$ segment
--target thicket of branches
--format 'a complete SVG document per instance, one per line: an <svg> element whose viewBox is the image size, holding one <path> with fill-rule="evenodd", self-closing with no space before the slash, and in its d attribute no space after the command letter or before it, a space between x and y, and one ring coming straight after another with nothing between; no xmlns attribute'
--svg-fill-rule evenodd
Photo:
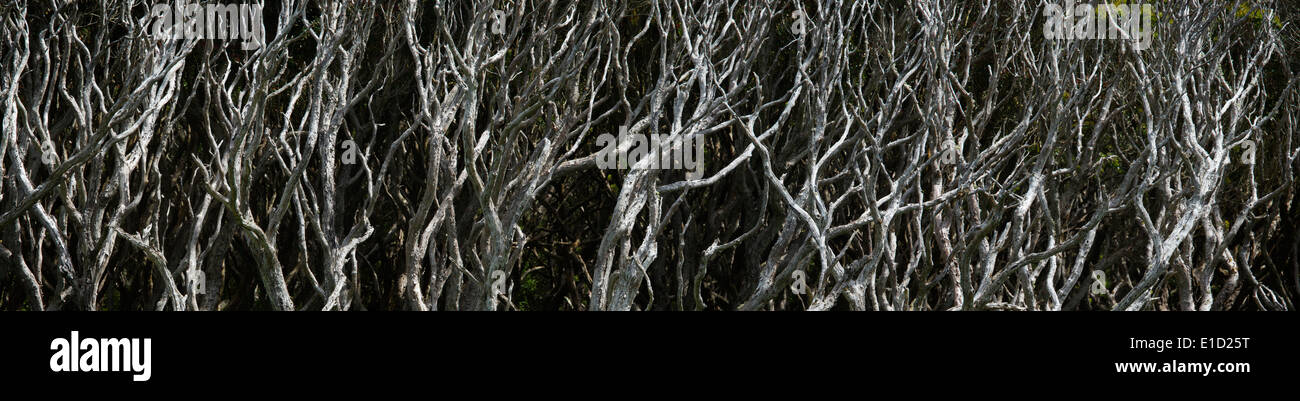
<svg viewBox="0 0 1300 401"><path fill-rule="evenodd" d="M0 98L4 98L0 155L0 309L11 310L510 310L680 310L721 309L982 310L1295 310L1300 288L1300 217L1295 178L1300 168L1300 39L1294 2L1154 1L1156 34L1143 52L1122 40L1045 40L1044 1L717 1L291 1L266 5L266 46L245 51L236 40L160 40L148 30L150 1L17 0L0 3ZM704 138L704 177L692 181L680 170L603 170L596 168L596 136L623 128L632 133ZM492 30L494 9L505 13L500 35Z"/></svg>

